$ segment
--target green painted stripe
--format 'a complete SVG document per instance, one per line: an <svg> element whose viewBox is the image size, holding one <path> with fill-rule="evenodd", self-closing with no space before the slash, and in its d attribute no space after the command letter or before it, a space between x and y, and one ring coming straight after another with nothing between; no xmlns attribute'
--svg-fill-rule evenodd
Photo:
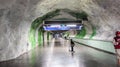
<svg viewBox="0 0 120 67"><path fill-rule="evenodd" d="M93 33L91 34L90 39L92 39L96 34L96 27L92 26Z"/></svg>
<svg viewBox="0 0 120 67"><path fill-rule="evenodd" d="M84 26L82 29L83 30L80 30L76 36L78 38L84 38L86 34L86 30Z"/></svg>
<svg viewBox="0 0 120 67"><path fill-rule="evenodd" d="M39 28L38 33L38 44L40 47L43 42L42 37L43 37L42 34L42 30L43 29Z"/></svg>
<svg viewBox="0 0 120 67"><path fill-rule="evenodd" d="M29 35L29 40L31 43L32 47L35 47L36 42L35 37L35 30L33 29L31 29Z"/></svg>

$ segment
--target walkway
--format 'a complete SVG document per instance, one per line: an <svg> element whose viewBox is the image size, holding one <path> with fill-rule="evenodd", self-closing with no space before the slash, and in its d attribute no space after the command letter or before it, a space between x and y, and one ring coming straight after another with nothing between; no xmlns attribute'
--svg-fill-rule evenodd
<svg viewBox="0 0 120 67"><path fill-rule="evenodd" d="M94 49L81 45L76 44L74 48L75 52L76 53L73 53L69 52L69 42L68 40L66 41L60 38L61 39L53 39L51 43L50 41L50 44L45 46L46 47L39 47L34 50L33 50L30 52L19 57L14 60L3 62L0 63L0 67L116 67L116 57L114 55L105 53L103 52L98 51Z"/></svg>

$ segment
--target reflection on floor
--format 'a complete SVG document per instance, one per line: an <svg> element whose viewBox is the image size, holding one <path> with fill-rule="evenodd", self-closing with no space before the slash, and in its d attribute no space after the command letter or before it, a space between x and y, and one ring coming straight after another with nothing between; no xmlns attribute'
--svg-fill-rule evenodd
<svg viewBox="0 0 120 67"><path fill-rule="evenodd" d="M70 45L68 40L64 40L61 38L59 39L53 39L50 43L49 45L45 45L44 47L39 47L26 54L23 54L25 55L19 57L14 60L3 62L0 63L0 67L117 67L116 60L116 56L102 52L96 50L88 47L77 44L76 44L74 48L75 52L76 53L73 53L69 52L69 45Z"/></svg>

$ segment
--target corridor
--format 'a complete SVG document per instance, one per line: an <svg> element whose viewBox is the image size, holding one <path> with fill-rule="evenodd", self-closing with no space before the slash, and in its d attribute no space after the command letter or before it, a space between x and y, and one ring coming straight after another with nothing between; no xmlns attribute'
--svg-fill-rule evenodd
<svg viewBox="0 0 120 67"><path fill-rule="evenodd" d="M74 49L75 52L73 53L69 52L70 45L69 40L65 40L61 38L57 39L52 39L49 44L45 44L45 46L43 47L39 47L33 50L32 50L29 52L13 60L2 62L0 63L0 67L117 67L116 60L116 56L111 54L107 54L107 53L96 50L82 45L76 43Z"/></svg>

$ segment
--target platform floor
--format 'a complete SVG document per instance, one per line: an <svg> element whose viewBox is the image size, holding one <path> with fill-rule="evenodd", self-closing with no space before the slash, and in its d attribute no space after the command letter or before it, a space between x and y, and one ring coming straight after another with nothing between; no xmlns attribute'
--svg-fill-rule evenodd
<svg viewBox="0 0 120 67"><path fill-rule="evenodd" d="M74 50L76 52L72 53L74 52L69 52L69 42L68 40L64 40L61 38L59 39L54 39L48 44L47 44L43 47L39 47L34 50L32 50L29 52L15 59L10 61L2 62L0 63L0 67L117 67L116 56L114 55L99 51L82 45L78 44L75 45Z"/></svg>

